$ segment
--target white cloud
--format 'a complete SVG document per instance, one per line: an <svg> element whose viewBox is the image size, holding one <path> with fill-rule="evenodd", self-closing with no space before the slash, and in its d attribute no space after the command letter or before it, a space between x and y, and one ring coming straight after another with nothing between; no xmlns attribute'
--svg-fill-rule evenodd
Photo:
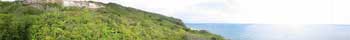
<svg viewBox="0 0 350 40"><path fill-rule="evenodd" d="M239 2L240 7L239 12L240 13L234 14L240 22L245 23L250 23L269 24L326 24L331 23L330 7L330 3L329 0L238 0L236 1ZM329 5L324 5L327 4Z"/></svg>
<svg viewBox="0 0 350 40"><path fill-rule="evenodd" d="M334 5L333 4L334 9L333 7L334 13L331 15L333 16L333 20L332 24L350 24L350 17L349 19L350 15L349 17L350 13L350 7L349 9L350 5L347 5L350 4L349 1L350 3L350 0L335 0L333 1Z"/></svg>
<svg viewBox="0 0 350 40"><path fill-rule="evenodd" d="M122 5L136 8L152 12L159 13L164 15L171 16L182 19L183 20L188 23L241 23L246 24L244 23L253 24L350 24L350 19L348 15L350 15L350 5L346 5L350 2L349 0L99 0L97 1L106 2L115 2ZM14 1L12 0L1 0L4 1Z"/></svg>
<svg viewBox="0 0 350 40"><path fill-rule="evenodd" d="M227 12L228 5L227 0L117 0L112 2L116 2L125 6L133 7L141 9L148 11L154 12L162 14L169 16L171 16L182 19L183 20L188 23L225 23L232 20L230 17L229 12Z"/></svg>
<svg viewBox="0 0 350 40"><path fill-rule="evenodd" d="M1 1L16 1L14 0L0 0Z"/></svg>
<svg viewBox="0 0 350 40"><path fill-rule="evenodd" d="M123 5L138 8L144 10L158 13L179 18L189 23L234 23L265 24L350 24L350 21L346 20L350 20L349 16L346 15L350 13L350 12L346 11L350 9L348 4L349 1L345 0L337 0L333 3L337 4L334 6L330 4L332 4L331 0L103 0L105 1L116 2ZM334 8L335 12L334 10L332 14L332 8Z"/></svg>

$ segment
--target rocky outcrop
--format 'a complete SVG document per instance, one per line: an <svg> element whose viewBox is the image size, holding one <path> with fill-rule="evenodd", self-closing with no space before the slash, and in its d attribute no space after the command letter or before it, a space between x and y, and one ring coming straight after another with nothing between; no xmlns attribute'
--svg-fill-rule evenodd
<svg viewBox="0 0 350 40"><path fill-rule="evenodd" d="M100 8L105 7L100 4L87 0L20 0L24 2L23 3L36 6L36 5L43 4L47 4L51 3L63 5L67 7L73 7L71 6L75 7L90 8Z"/></svg>

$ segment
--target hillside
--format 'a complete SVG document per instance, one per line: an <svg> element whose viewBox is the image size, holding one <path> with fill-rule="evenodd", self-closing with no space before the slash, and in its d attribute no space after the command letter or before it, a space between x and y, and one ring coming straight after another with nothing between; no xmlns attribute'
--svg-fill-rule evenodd
<svg viewBox="0 0 350 40"><path fill-rule="evenodd" d="M105 8L92 9L88 8L72 7L64 7L59 4L42 4L33 6L19 2L0 2L0 39L3 40L224 40L223 37L213 34L207 32L203 30L197 31L199 30L192 30L188 28L183 24L181 20L174 18L161 15L132 8L128 7L124 7L118 4L113 3L103 4Z"/></svg>

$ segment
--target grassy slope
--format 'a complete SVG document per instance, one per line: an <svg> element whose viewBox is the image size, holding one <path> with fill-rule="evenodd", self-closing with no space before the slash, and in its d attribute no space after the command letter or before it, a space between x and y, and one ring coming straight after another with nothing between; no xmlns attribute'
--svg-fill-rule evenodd
<svg viewBox="0 0 350 40"><path fill-rule="evenodd" d="M44 4L38 7L46 7L44 8L36 8L29 5L26 5L19 2L0 2L0 40L16 40L25 39L38 40L42 39L47 40L98 40L96 39L103 40L200 40L204 39L209 40L223 40L223 38L217 35L212 34L205 31L199 31L191 30L185 27L181 20L174 18L152 13L139 10L132 8L122 6L114 3L104 4L106 8L95 9L91 9L72 7L61 7L60 5L50 4ZM42 6L47 5L49 6Z"/></svg>

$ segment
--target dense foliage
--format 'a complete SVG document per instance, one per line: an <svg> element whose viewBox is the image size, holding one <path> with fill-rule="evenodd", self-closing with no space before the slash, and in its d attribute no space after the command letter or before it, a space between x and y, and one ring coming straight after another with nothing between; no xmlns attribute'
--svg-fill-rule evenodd
<svg viewBox="0 0 350 40"><path fill-rule="evenodd" d="M179 20L175 18L163 16L161 15L143 11L132 8L126 7L116 4L112 3L104 4L104 8L94 9L87 8L71 7L63 7L60 5L50 4L46 4L34 5L24 4L20 2L0 2L0 40L225 40L221 37L207 32L208 31L203 31L191 30L185 27L183 23Z"/></svg>

